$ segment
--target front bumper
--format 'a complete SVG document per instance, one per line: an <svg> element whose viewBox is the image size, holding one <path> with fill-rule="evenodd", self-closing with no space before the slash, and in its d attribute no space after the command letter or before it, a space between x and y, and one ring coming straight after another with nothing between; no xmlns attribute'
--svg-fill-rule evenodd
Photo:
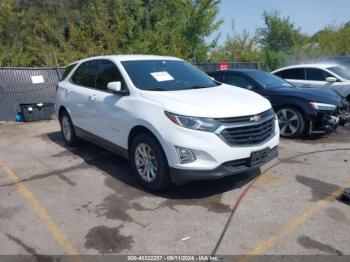
<svg viewBox="0 0 350 262"><path fill-rule="evenodd" d="M230 146L218 135L214 133L192 130L180 127L174 124L171 125L161 130L162 135L159 140L165 152L168 162L170 168L175 169L179 169L187 171L196 170L206 171L215 169L224 163L234 160L240 159L249 158L252 152L261 150L265 148L269 148L271 149L277 146L279 142L279 129L277 120L275 120L275 132L273 136L260 144L245 146ZM174 146L177 146L189 149L193 152L196 157L196 161L185 164L180 163Z"/></svg>
<svg viewBox="0 0 350 262"><path fill-rule="evenodd" d="M350 113L347 111L342 110L342 111L338 110L340 111L316 111L314 116L310 118L310 127L309 132L310 134L321 133L329 133L335 130L339 125L342 126L350 122Z"/></svg>
<svg viewBox="0 0 350 262"><path fill-rule="evenodd" d="M250 164L250 157L248 158L238 159L233 161L229 161L222 164L216 168L212 170L196 170L190 169L190 170L174 168L170 168L170 172L172 180L177 185L186 183L191 181L200 180L210 180L222 178L228 176L237 174L247 172L251 170L256 169L270 161L278 156L278 146L272 148L269 153L267 157L261 162L259 164L253 165Z"/></svg>

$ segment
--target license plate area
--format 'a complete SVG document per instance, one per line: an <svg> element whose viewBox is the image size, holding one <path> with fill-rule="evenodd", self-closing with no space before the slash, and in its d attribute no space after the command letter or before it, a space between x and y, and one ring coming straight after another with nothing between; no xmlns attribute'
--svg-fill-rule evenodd
<svg viewBox="0 0 350 262"><path fill-rule="evenodd" d="M254 151L251 153L250 160L250 166L254 166L264 162L267 160L271 151L270 148L266 148L258 151Z"/></svg>

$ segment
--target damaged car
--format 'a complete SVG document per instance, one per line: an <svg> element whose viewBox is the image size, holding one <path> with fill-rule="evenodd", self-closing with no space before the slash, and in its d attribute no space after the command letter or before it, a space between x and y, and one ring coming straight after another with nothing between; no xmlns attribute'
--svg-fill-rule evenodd
<svg viewBox="0 0 350 262"><path fill-rule="evenodd" d="M220 70L207 73L220 82L253 91L269 99L277 115L280 127L280 133L282 137L291 138L299 137L303 135L320 134L327 134L335 130L339 125L343 125L349 121L349 104L345 99L330 89L320 88L300 88L270 73L258 70L248 69L235 70Z"/></svg>

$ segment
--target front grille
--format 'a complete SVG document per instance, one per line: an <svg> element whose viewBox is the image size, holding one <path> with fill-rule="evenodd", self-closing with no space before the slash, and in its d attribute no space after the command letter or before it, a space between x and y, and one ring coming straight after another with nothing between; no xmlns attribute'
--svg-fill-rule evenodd
<svg viewBox="0 0 350 262"><path fill-rule="evenodd" d="M218 120L221 124L226 125L239 123L248 122L249 124L251 117L256 116L254 115L250 115L248 116L237 117L223 118L219 118L215 120ZM273 109L269 109L269 110L263 112L258 115L262 118L270 117L272 115L274 115L274 113Z"/></svg>
<svg viewBox="0 0 350 262"><path fill-rule="evenodd" d="M238 125L234 127L229 127L221 131L220 135L228 144L233 146L236 145L250 145L259 144L263 142L273 135L275 130L274 126L274 117L265 120L261 120L263 121L254 124Z"/></svg>
<svg viewBox="0 0 350 262"><path fill-rule="evenodd" d="M250 158L243 158L245 159L241 159L229 161L223 164L225 166L226 166L238 169L239 168L246 168L250 166Z"/></svg>

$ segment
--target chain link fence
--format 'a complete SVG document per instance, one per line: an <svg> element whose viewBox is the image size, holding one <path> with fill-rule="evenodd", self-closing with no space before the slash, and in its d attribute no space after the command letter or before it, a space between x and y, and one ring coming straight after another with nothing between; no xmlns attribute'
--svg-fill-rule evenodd
<svg viewBox="0 0 350 262"><path fill-rule="evenodd" d="M220 70L220 64L224 63L227 64L227 69L254 69L263 70L267 71L268 69L265 63L259 62L219 62L215 63L201 63L195 64L204 71L207 72L218 70Z"/></svg>

